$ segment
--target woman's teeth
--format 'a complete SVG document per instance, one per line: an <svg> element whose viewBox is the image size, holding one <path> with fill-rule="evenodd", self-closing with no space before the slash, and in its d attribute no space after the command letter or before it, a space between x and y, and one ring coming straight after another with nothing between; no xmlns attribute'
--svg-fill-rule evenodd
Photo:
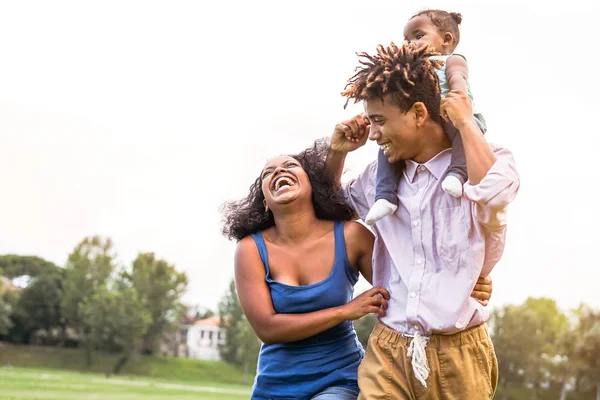
<svg viewBox="0 0 600 400"><path fill-rule="evenodd" d="M288 187L292 186L293 184L293 182L289 179L286 177L281 177L283 178L279 178L275 183L275 191L279 191L282 188L287 186Z"/></svg>

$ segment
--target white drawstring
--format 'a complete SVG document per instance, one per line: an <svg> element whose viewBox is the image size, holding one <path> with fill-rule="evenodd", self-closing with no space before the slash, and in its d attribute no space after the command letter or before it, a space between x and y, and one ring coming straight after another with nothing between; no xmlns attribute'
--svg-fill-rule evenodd
<svg viewBox="0 0 600 400"><path fill-rule="evenodd" d="M417 331L414 335L411 342L408 347L407 356L412 358L411 362L415 376L423 385L425 387L427 387L426 380L429 375L430 369L428 365L425 348L429 340L429 337L423 336Z"/></svg>

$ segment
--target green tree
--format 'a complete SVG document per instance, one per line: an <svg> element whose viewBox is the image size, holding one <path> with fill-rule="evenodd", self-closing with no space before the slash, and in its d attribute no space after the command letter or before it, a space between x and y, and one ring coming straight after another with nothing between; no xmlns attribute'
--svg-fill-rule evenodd
<svg viewBox="0 0 600 400"><path fill-rule="evenodd" d="M28 286L22 291L6 291L2 301L4 305L3 310L10 308L10 330L6 333L6 339L18 343L29 343L31 335L37 327L36 320L43 312L38 310L37 315L31 314L28 309L23 309L23 305L30 299L32 292L29 288L40 276L48 274L60 274L62 269L53 263L36 256L2 255L0 258L0 267L3 271L2 275L9 281L19 280ZM61 297L56 297L54 302ZM0 323L6 327L8 325Z"/></svg>
<svg viewBox="0 0 600 400"><path fill-rule="evenodd" d="M600 313L584 306L580 308L579 319L577 330L580 335L581 340L577 342L576 349L576 353L583 368L583 373L584 383L589 389L593 390L595 386L597 400L600 400Z"/></svg>
<svg viewBox="0 0 600 400"><path fill-rule="evenodd" d="M0 335L4 335L8 333L9 329L12 327L12 322L10 318L11 312L11 307L9 303L4 299L3 293L3 289L0 289Z"/></svg>
<svg viewBox="0 0 600 400"><path fill-rule="evenodd" d="M44 329L48 331L54 328L64 326L64 321L62 315L60 301L63 295L64 270L58 269L54 270L50 270L41 274L37 277L21 292L18 303L19 308L28 318L28 328L33 330L40 329Z"/></svg>
<svg viewBox="0 0 600 400"><path fill-rule="evenodd" d="M556 344L558 353L553 359L549 360L551 365L550 372L551 377L557 387L560 387L560 400L567 400L567 392L569 383L575 377L577 368L575 352L575 345L574 341L576 337L572 325L559 336Z"/></svg>
<svg viewBox="0 0 600 400"><path fill-rule="evenodd" d="M219 303L218 307L220 318L220 326L225 333L225 343L219 346L219 351L222 359L229 363L242 366L243 364L238 357L238 348L241 346L240 339L243 335L244 323L245 318L237 296L234 279L232 279L227 291Z"/></svg>
<svg viewBox="0 0 600 400"><path fill-rule="evenodd" d="M87 297L81 307L85 323L89 328L89 340L96 348L106 351L119 351L121 355L112 367L107 365L106 373L107 377L112 373L117 374L139 347L151 321L151 316L134 288L116 284L116 288L111 290L106 286L99 287L92 296Z"/></svg>
<svg viewBox="0 0 600 400"><path fill-rule="evenodd" d="M5 294L4 281L0 279L0 336L7 334L9 330L12 326L12 322L10 316L12 312L12 308ZM0 278L2 277L2 270L0 267Z"/></svg>
<svg viewBox="0 0 600 400"><path fill-rule="evenodd" d="M528 298L523 305L518 306L510 305L494 311L492 315L492 336L499 363L500 386L499 395L506 400L506 390L508 386L524 385L529 382L533 387L532 398L536 399L540 385L551 381L557 358L561 356L560 338L564 336L568 329L568 321L566 315L560 311L554 300L545 298Z"/></svg>
<svg viewBox="0 0 600 400"><path fill-rule="evenodd" d="M61 300L63 292L62 288L64 279L64 270L58 268L54 269L49 269L43 272L38 276L32 279L28 286L14 296L13 311L11 317L13 327L9 334L9 339L18 343L30 343L31 337L34 332L39 329L43 329L50 333L53 328L66 328L64 319L61 310Z"/></svg>
<svg viewBox="0 0 600 400"><path fill-rule="evenodd" d="M112 251L112 241L95 236L86 238L78 244L69 256L65 269L65 277L61 302L61 311L68 325L76 330L81 340L83 340L86 347L86 363L91 366L92 344L89 339L90 328L85 322L82 304L86 303L97 291L105 287L109 278L114 271L115 267L114 255Z"/></svg>
<svg viewBox="0 0 600 400"><path fill-rule="evenodd" d="M238 325L237 336L234 341L238 344L236 355L236 364L243 366L244 373L243 378L243 383L246 384L249 382L249 376L251 372L255 372L258 360L261 344L260 340L255 333L248 320L244 315Z"/></svg>
<svg viewBox="0 0 600 400"><path fill-rule="evenodd" d="M196 310L194 317L195 320L200 320L209 318L214 316L215 314L215 312L213 310L207 308L200 310Z"/></svg>
<svg viewBox="0 0 600 400"><path fill-rule="evenodd" d="M153 353L163 336L173 329L177 329L185 309L181 303L181 299L187 288L188 281L185 273L179 273L174 267L163 260L157 259L153 253L143 253L138 255L132 266L131 272L124 274L125 278L131 282L132 287L136 289L145 307L149 311L151 318L150 326L143 339L143 353Z"/></svg>
<svg viewBox="0 0 600 400"><path fill-rule="evenodd" d="M560 354L553 359L554 369L551 373L556 382L556 386L560 388L560 400L566 400L568 393L568 389L571 384L577 396L581 395L581 382L585 384L587 368L589 360L585 359L589 349L582 351L589 338L588 334L593 330L593 322L589 319L594 313L590 308L583 304L569 313L569 326L558 339L557 344ZM595 390L595 388L587 388L590 390Z"/></svg>
<svg viewBox="0 0 600 400"><path fill-rule="evenodd" d="M9 303L3 298L2 294L2 290L0 290L0 335L4 335L8 333L9 330L12 326L12 322L10 318L11 312L11 308Z"/></svg>
<svg viewBox="0 0 600 400"><path fill-rule="evenodd" d="M533 345L529 349L529 358L527 368L525 368L525 375L529 382L533 384L534 390L533 396L536 397L540 386L543 382L552 380L551 374L554 368L553 362L556 358L561 356L559 342L560 338L564 336L568 329L568 321L566 316L558 307L555 300L547 298L528 298L522 306L525 310L523 324L530 326L532 330L530 332L535 340Z"/></svg>
<svg viewBox="0 0 600 400"><path fill-rule="evenodd" d="M60 268L53 263L36 256L3 255L0 258L0 267L4 272L4 274L7 278L12 279L23 276L35 277L49 270L56 270Z"/></svg>
<svg viewBox="0 0 600 400"><path fill-rule="evenodd" d="M256 369L261 343L243 312L237 295L234 280L231 280L229 287L219 304L220 326L225 333L225 343L219 345L219 349L222 359L227 362L244 368L244 382L247 383L249 378L250 373L254 373Z"/></svg>
<svg viewBox="0 0 600 400"><path fill-rule="evenodd" d="M1 313L6 317L8 314L8 323L4 322L2 323L5 327L9 326L8 331L4 334L0 333L0 337L4 340L15 343L28 343L28 341L24 341L24 323L23 319L19 317L17 306L20 295L19 291L7 289L5 285L4 289L0 288L0 292L4 291L0 296L0 301L3 305L3 310ZM0 286L3 286L1 282Z"/></svg>
<svg viewBox="0 0 600 400"><path fill-rule="evenodd" d="M492 337L499 365L499 394L503 400L507 399L506 393L509 386L520 386L523 382L522 373L526 366L526 361L523 355L527 353L531 340L528 336L523 336L529 334L529 329L521 324L522 310L520 306L509 305L494 310L491 315Z"/></svg>

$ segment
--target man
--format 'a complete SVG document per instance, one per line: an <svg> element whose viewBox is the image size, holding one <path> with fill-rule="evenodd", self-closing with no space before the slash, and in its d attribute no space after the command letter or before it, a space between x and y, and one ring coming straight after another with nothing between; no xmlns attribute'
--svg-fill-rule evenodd
<svg viewBox="0 0 600 400"><path fill-rule="evenodd" d="M400 206L395 213L377 222L373 227L376 237L373 259L373 284L387 289L391 295L386 316L381 318L370 337L366 355L359 369L360 399L492 399L497 383L497 361L487 330L488 310L469 296L478 277L488 275L503 253L506 230L505 214L507 205L514 199L519 187L519 179L511 153L507 150L487 143L474 119L470 100L464 92L452 90L441 103L437 79L429 50L406 44L402 46L379 47L375 55L361 54L364 59L343 94L348 100L363 101L366 117L361 115L337 125L332 137L327 167L340 179L346 154L365 144L367 136L378 143L391 163L407 160L398 189ZM451 159L451 144L443 129L441 115L453 123L462 136L467 163L468 182L464 186L464 195L458 199L448 195L440 188ZM374 202L375 193L376 163L373 163L357 178L344 185L345 198L363 220Z"/></svg>

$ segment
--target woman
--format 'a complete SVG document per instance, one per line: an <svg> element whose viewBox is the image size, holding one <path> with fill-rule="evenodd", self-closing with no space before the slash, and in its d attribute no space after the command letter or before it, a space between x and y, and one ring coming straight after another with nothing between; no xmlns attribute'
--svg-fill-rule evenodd
<svg viewBox="0 0 600 400"><path fill-rule="evenodd" d="M324 162L329 142L317 142L314 147L294 156L281 156L268 161L245 199L224 205L224 235L239 241L235 256L235 278L237 291L243 311L262 343L252 399L329 399L354 400L358 397L357 368L364 354L351 322L369 313L385 316L389 294L385 289L376 286L352 300L353 290L360 273L370 284L373 278L371 261L374 239L372 233L360 223L351 221L354 215L325 173Z"/></svg>

